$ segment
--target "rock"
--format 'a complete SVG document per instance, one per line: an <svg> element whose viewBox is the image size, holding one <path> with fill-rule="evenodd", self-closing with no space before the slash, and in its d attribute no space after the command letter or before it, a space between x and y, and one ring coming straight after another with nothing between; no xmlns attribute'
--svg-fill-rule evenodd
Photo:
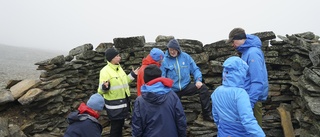
<svg viewBox="0 0 320 137"><path fill-rule="evenodd" d="M89 43L87 44L85 44L72 49L72 50L69 51L69 55L74 56L75 56L89 50L92 50L93 49L93 45Z"/></svg>
<svg viewBox="0 0 320 137"><path fill-rule="evenodd" d="M145 37L143 36L138 36L134 37L120 38L114 38L113 41L116 49L117 48L124 49L136 47L143 47L145 43Z"/></svg>
<svg viewBox="0 0 320 137"><path fill-rule="evenodd" d="M6 90L2 91L0 93L0 105L3 104L14 101L15 100L13 96L10 91Z"/></svg>
<svg viewBox="0 0 320 137"><path fill-rule="evenodd" d="M61 55L57 56L53 58L42 61L35 63L35 65L49 65L54 64L60 66L58 65L62 65L66 62L65 61L64 55Z"/></svg>
<svg viewBox="0 0 320 137"><path fill-rule="evenodd" d="M17 99L27 92L27 90L31 89L30 88L38 86L40 84L40 80L28 79L24 79L26 80L23 80L10 88L10 90L15 100L16 99Z"/></svg>
<svg viewBox="0 0 320 137"><path fill-rule="evenodd" d="M25 94L17 100L21 103L19 104L25 105L29 104L34 101L37 96L43 92L44 91L38 88L34 88L29 90L28 90L26 94Z"/></svg>

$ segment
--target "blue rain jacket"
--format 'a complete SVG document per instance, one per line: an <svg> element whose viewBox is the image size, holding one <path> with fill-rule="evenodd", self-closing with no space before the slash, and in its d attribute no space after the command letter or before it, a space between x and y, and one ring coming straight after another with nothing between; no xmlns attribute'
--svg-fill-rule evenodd
<svg viewBox="0 0 320 137"><path fill-rule="evenodd" d="M218 87L214 91L211 96L212 102L212 112L214 120L217 125L218 129L218 137L225 137L229 136L236 137L265 137L264 132L258 124L254 116L250 103L249 97L246 91L243 89L244 85L244 81L248 69L248 65L244 61L238 57L230 57L224 62L223 67L224 67L222 76L223 78L222 85Z"/></svg>
<svg viewBox="0 0 320 137"><path fill-rule="evenodd" d="M257 101L263 101L267 99L268 95L268 77L264 55L261 49L261 42L259 38L257 36L253 35L247 34L247 38L244 44L238 47L237 48L238 51L242 53L241 58L248 64L249 68L246 79L245 78L244 89L248 92L250 99L252 109Z"/></svg>
<svg viewBox="0 0 320 137"><path fill-rule="evenodd" d="M190 74L192 74L194 78L194 82L196 83L198 81L202 82L202 74L199 68L194 61L191 56L186 53L179 50L179 55L176 57L171 57L167 49L165 53L165 57L160 67L160 68L162 72L162 76L168 78L172 79L174 82L172 89L174 92L178 92L184 89L190 82L191 81Z"/></svg>

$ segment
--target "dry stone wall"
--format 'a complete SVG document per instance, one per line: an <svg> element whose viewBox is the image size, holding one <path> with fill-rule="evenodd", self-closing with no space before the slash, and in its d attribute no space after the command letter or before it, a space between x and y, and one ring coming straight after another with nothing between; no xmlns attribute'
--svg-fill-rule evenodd
<svg viewBox="0 0 320 137"><path fill-rule="evenodd" d="M86 101L91 94L95 93L98 86L99 72L102 67L106 65L104 57L104 52L106 49L114 46L120 51L122 68L128 73L131 71L131 66L135 68L140 66L142 60L154 46L165 51L167 42L174 36L158 36L154 42L145 42L144 36L135 36L137 37L118 38L114 38L113 43L102 43L95 48L90 44L85 44L71 50L67 56L61 55L42 61L35 63L41 73L38 79L28 79L19 81L15 80L9 81L6 86L0 93L0 136L15 136L19 137L30 136L36 137L47 136L51 137L62 136L67 126L65 119L70 112L76 110L79 104ZM296 136L307 137L305 136L315 137L320 135L320 46L319 37L311 32L282 36L278 36L279 40L275 40L276 36L272 31L255 33L262 41L269 77L269 85L270 87L268 101L263 102L263 129L268 136L273 137L284 136L281 120L277 107L282 106L291 114L291 120ZM221 82L222 63L227 58L234 55L239 56L237 52L229 46L225 44L225 40L221 40L213 43L204 45L199 40L182 39L178 39L181 45L182 50L190 54L201 69L205 83L209 88L211 93ZM201 115L201 106L199 102L199 97L196 95L181 98L187 116L188 128L188 136L204 137L217 135L217 127L211 122L203 121ZM107 136L109 132L110 127L106 112L103 112L99 120L103 126L103 136ZM125 123L124 136L131 136L130 117ZM131 91L131 96L133 103L136 96L136 82L130 83Z"/></svg>

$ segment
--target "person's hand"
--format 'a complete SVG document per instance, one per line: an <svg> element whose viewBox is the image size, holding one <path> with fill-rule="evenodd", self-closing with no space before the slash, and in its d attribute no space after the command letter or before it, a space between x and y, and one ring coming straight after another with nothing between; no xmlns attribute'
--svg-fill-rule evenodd
<svg viewBox="0 0 320 137"><path fill-rule="evenodd" d="M138 70L139 72L140 67L139 67L134 70L134 68L132 66L132 70L137 76L138 74Z"/></svg>
<svg viewBox="0 0 320 137"><path fill-rule="evenodd" d="M202 82L198 81L197 81L195 85L196 85L197 89L200 89L203 84Z"/></svg>
<svg viewBox="0 0 320 137"><path fill-rule="evenodd" d="M107 89L109 85L109 81L104 81L103 84L104 85L105 85Z"/></svg>

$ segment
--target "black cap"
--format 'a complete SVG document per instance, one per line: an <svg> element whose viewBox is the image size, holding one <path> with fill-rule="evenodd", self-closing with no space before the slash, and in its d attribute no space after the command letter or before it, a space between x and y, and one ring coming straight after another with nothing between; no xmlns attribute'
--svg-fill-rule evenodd
<svg viewBox="0 0 320 137"><path fill-rule="evenodd" d="M144 82L146 83L156 78L161 77L162 73L162 72L158 66L154 64L150 64L152 65L149 65L145 68L144 73Z"/></svg>
<svg viewBox="0 0 320 137"><path fill-rule="evenodd" d="M119 52L114 48L110 48L106 50L105 55L106 59L110 62L113 58L119 54Z"/></svg>
<svg viewBox="0 0 320 137"><path fill-rule="evenodd" d="M245 30L241 28L234 28L229 34L229 38L226 42L227 44L231 42L233 40L237 40L246 39L246 37Z"/></svg>

